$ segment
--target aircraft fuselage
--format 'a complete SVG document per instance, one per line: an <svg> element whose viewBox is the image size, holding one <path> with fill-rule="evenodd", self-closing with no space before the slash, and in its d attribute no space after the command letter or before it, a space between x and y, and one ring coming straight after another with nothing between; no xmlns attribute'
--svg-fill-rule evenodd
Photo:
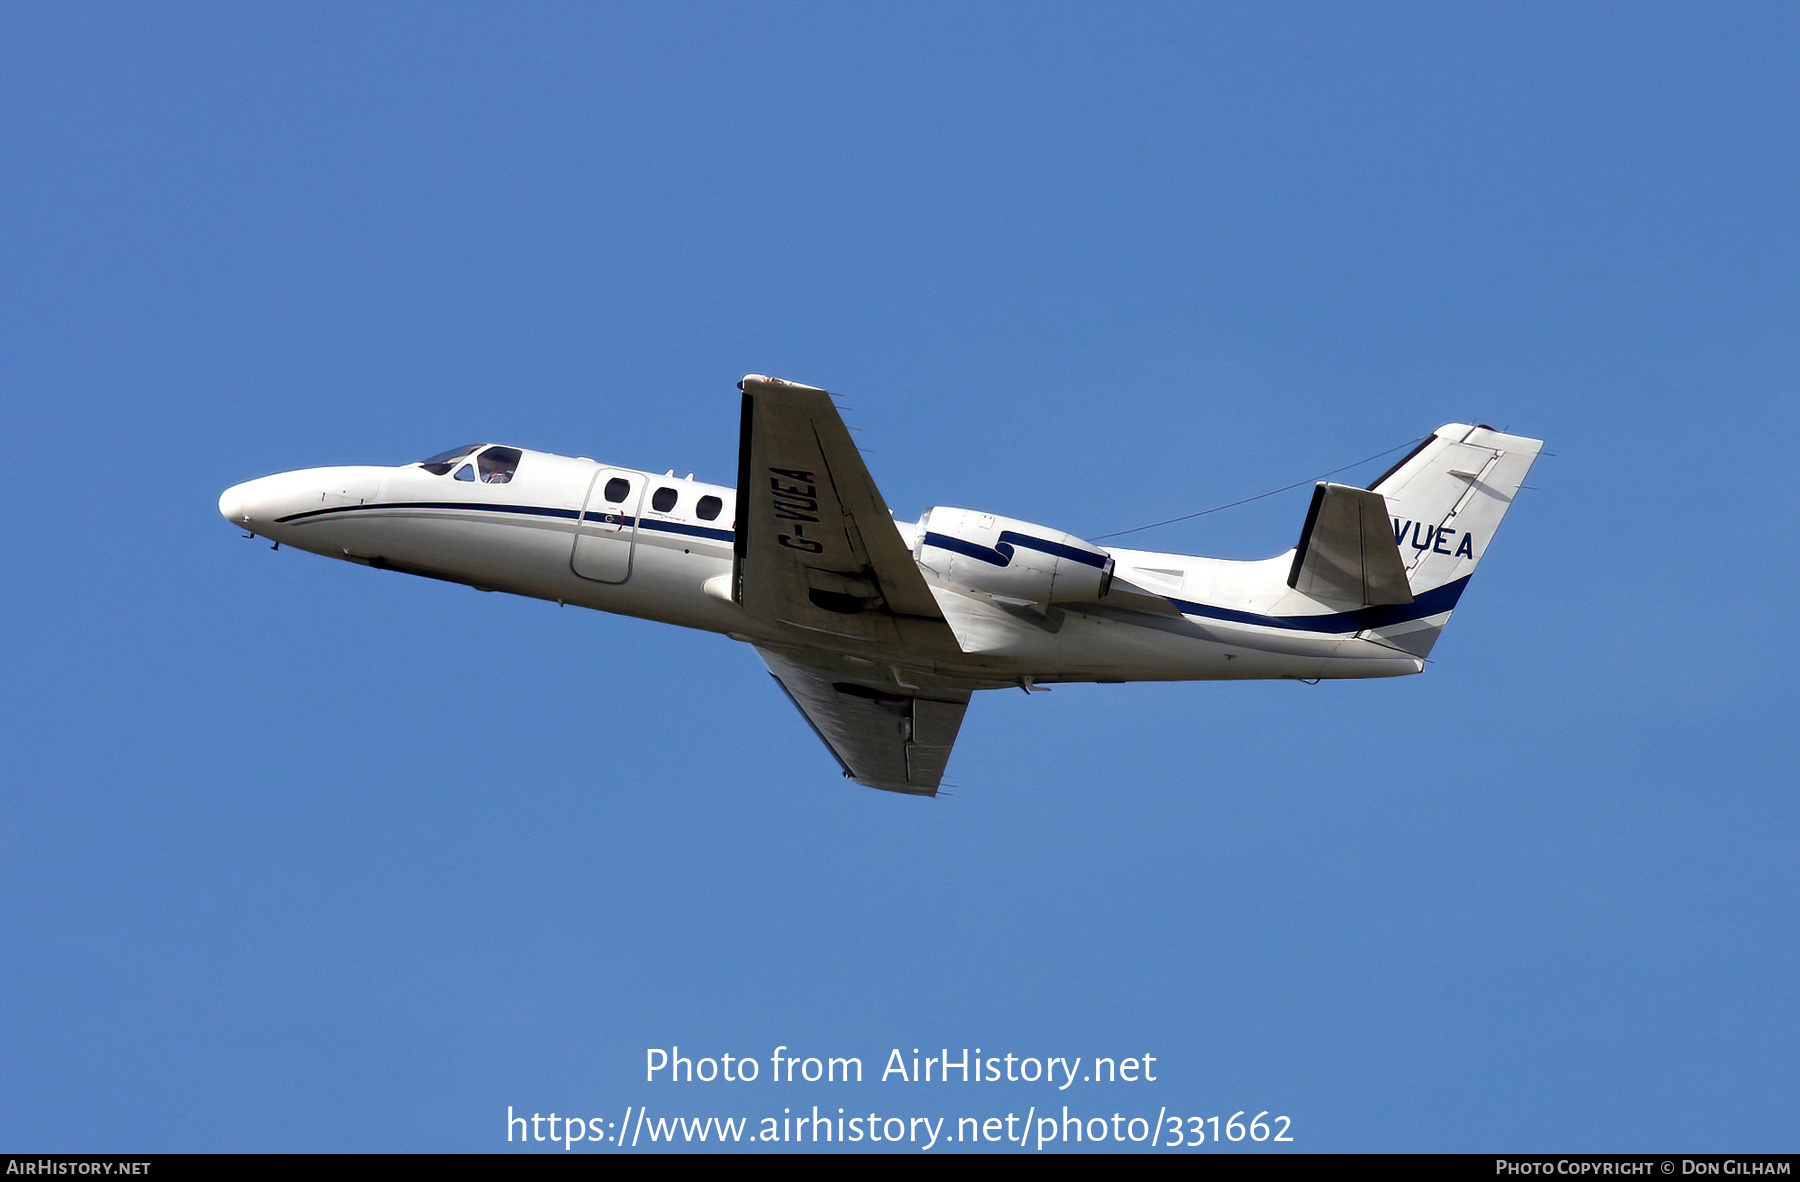
<svg viewBox="0 0 1800 1182"><path fill-rule="evenodd" d="M432 466L318 468L284 473L234 486L221 497L220 510L229 520L282 545L361 564L725 634L754 644L783 642L732 601L737 494L732 488L546 453L490 446ZM1380 620L1298 593L1284 583L1290 556L1246 563L1090 545L1059 531L969 510L935 508L917 523L894 523L964 650L909 663L911 673L979 688L1075 681L1383 677L1420 672L1422 659L1366 635ZM769 493L797 519L806 517L806 482L777 476ZM784 532L775 543L792 547L808 541Z"/></svg>

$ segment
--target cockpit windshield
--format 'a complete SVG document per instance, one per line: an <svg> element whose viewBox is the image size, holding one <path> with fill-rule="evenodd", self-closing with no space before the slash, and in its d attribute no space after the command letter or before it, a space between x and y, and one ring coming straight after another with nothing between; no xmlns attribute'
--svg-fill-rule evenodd
<svg viewBox="0 0 1800 1182"><path fill-rule="evenodd" d="M418 466L435 475L441 476L463 464L457 475L457 479L494 484L508 484L515 475L522 456L520 449L502 446L488 446L474 444L444 452L419 462ZM478 474L468 471L468 464L462 463L478 450L482 453L474 459Z"/></svg>
<svg viewBox="0 0 1800 1182"><path fill-rule="evenodd" d="M472 444L446 451L419 462L419 466L435 475L444 475L461 459L477 449L480 444Z"/></svg>

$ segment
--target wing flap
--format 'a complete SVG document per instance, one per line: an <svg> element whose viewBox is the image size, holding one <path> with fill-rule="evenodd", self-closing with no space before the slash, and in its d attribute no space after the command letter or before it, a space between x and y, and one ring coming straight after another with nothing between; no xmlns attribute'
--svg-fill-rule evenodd
<svg viewBox="0 0 1800 1182"><path fill-rule="evenodd" d="M758 650L774 677L841 765L847 778L871 788L917 795L936 795L970 697L969 691L903 686L896 678L844 673L841 669L809 664L759 646Z"/></svg>
<svg viewBox="0 0 1800 1182"><path fill-rule="evenodd" d="M1414 602L1384 498L1378 493L1349 486L1320 482L1316 488L1287 582L1290 587L1316 598L1362 605L1403 604Z"/></svg>

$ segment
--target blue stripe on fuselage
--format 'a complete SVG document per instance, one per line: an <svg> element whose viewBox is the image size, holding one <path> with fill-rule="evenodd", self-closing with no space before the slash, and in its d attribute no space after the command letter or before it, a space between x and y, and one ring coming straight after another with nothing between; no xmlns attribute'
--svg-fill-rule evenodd
<svg viewBox="0 0 1800 1182"><path fill-rule="evenodd" d="M453 502L420 502L365 503L360 505L334 506L290 515L276 519L278 524L285 524L329 514L376 510L430 509L480 511L551 517L573 520L580 516L577 510L495 503Z"/></svg>
<svg viewBox="0 0 1800 1182"><path fill-rule="evenodd" d="M656 530L688 536L698 537L730 543L735 539L734 531L693 525L679 522L640 519L638 523L639 528Z"/></svg>
<svg viewBox="0 0 1800 1182"><path fill-rule="evenodd" d="M378 503L329 507L285 516L277 519L277 523L286 524L331 514L378 510L410 510L423 509L478 512L490 512L568 520L599 521L616 517L616 524L680 535L697 537L729 543L735 538L732 530L692 525L680 522L649 519L634 519L628 516L589 511L584 516L579 510L500 503L419 501Z"/></svg>
<svg viewBox="0 0 1800 1182"><path fill-rule="evenodd" d="M1404 623L1452 611L1471 577L1466 575L1451 582L1421 593L1409 604L1374 605L1345 612L1295 616L1269 616L1171 598L1170 600L1183 614L1227 622L1290 630L1345 634Z"/></svg>

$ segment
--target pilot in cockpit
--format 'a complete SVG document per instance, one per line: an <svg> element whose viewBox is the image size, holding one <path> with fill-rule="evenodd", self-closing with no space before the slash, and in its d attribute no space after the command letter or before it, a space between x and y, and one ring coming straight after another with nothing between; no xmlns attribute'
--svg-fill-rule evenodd
<svg viewBox="0 0 1800 1182"><path fill-rule="evenodd" d="M478 465L481 482L492 484L504 484L510 482L514 475L522 455L518 449L506 447L490 447L478 457Z"/></svg>
<svg viewBox="0 0 1800 1182"><path fill-rule="evenodd" d="M513 479L522 456L520 449L491 445L475 458L475 469L463 460L477 450L478 445L471 445L442 453L418 463L424 470L441 476L455 468L455 479L467 482L479 481L490 484L507 484Z"/></svg>

